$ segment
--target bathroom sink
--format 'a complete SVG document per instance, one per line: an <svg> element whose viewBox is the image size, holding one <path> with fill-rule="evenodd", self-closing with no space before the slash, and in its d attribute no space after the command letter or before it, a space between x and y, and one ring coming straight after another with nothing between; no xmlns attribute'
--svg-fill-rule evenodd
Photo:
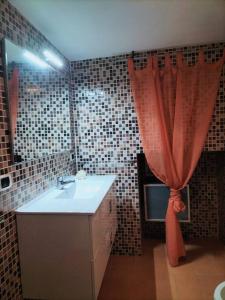
<svg viewBox="0 0 225 300"><path fill-rule="evenodd" d="M111 175L91 175L93 176L88 176L84 179L69 183L64 185L63 189L58 189L56 186L52 187L31 201L16 210L17 213L77 213L92 214L96 211L102 200L111 186L116 177L117 176Z"/></svg>
<svg viewBox="0 0 225 300"><path fill-rule="evenodd" d="M73 183L65 184L63 189L62 189L60 193L58 193L57 198L63 199L64 198L69 199L67 198L74 199L90 199L94 197L100 191L101 187L102 184L98 183L98 185L94 185L96 184L89 182L87 185L87 181L85 179L83 180L77 180L74 182Z"/></svg>

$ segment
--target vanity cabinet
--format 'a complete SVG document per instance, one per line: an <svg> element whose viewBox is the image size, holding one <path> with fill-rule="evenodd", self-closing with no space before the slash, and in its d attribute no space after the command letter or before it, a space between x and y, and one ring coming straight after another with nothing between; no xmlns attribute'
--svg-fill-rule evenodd
<svg viewBox="0 0 225 300"><path fill-rule="evenodd" d="M94 214L58 213L29 213L17 214L17 221L21 270L23 297L31 299L72 300L86 300L97 299L117 229L116 207L114 186L113 184Z"/></svg>

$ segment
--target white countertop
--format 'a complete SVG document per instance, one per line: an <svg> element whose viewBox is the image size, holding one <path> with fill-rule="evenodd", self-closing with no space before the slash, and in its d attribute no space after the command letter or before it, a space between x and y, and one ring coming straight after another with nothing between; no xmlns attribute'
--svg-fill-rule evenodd
<svg viewBox="0 0 225 300"><path fill-rule="evenodd" d="M20 207L16 210L16 214L62 214L66 213L79 214L94 214L97 210L102 201L116 179L116 175L88 175L85 179L79 180L76 179L75 183L70 183L66 184L63 190L60 190L55 187L52 187L26 204Z"/></svg>

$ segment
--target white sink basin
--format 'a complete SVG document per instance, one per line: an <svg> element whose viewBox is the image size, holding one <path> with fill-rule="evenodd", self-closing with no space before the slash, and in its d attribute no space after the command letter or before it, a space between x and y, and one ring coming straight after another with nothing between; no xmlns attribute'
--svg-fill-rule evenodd
<svg viewBox="0 0 225 300"><path fill-rule="evenodd" d="M116 175L95 175L91 176L87 176L86 179L76 181L65 185L63 191L55 187L51 188L34 199L16 210L17 213L75 213L90 214L94 214L103 199L113 183L116 178Z"/></svg>
<svg viewBox="0 0 225 300"><path fill-rule="evenodd" d="M82 179L84 180L77 180L73 183L65 184L63 189L57 194L57 198L61 198L60 199L64 198L68 199L68 197L72 199L90 199L96 196L96 194L100 191L102 186L104 182L99 182L96 186L94 183L94 179L93 182L89 180L87 183L87 179Z"/></svg>

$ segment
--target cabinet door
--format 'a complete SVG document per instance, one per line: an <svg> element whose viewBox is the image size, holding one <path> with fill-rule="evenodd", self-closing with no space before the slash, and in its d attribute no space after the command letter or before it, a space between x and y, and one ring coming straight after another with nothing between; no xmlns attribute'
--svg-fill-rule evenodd
<svg viewBox="0 0 225 300"><path fill-rule="evenodd" d="M116 209L116 202L115 193L112 187L104 199L95 215L93 216L91 221L92 235L93 257L93 266L94 288L94 294L96 299L99 292L104 275L105 269L106 269L112 246L115 236L117 226Z"/></svg>
<svg viewBox="0 0 225 300"><path fill-rule="evenodd" d="M92 243L93 255L93 259L95 258L100 247L106 247L105 242L105 236L113 232L111 244L113 242L117 225L116 208L116 200L115 195L114 188L112 187L105 197L97 211L94 216L91 217L91 227Z"/></svg>
<svg viewBox="0 0 225 300"><path fill-rule="evenodd" d="M96 254L95 259L94 259L92 264L94 281L93 283L94 293L95 299L97 299L101 286L108 261L110 252L111 244L110 238L110 234L109 233L105 235L104 242L105 243L104 246L99 248L97 253Z"/></svg>
<svg viewBox="0 0 225 300"><path fill-rule="evenodd" d="M105 210L106 205L105 201L103 201L97 211L94 216L91 217L91 230L92 250L92 259L94 260L96 257L98 253L100 248L104 247L104 242L107 225L107 217L106 208Z"/></svg>
<svg viewBox="0 0 225 300"><path fill-rule="evenodd" d="M115 187L113 186L108 196L108 216L107 231L109 232L110 238L110 242L111 248L109 249L111 253L111 249L115 238L115 236L117 229L117 215L116 202L115 191Z"/></svg>
<svg viewBox="0 0 225 300"><path fill-rule="evenodd" d="M89 236L90 234L88 217L69 214L22 214L17 216L17 221L21 270L23 290L23 298L27 299L49 299L60 300L64 299L71 300L88 300L93 299L93 283L90 250L91 246Z"/></svg>

